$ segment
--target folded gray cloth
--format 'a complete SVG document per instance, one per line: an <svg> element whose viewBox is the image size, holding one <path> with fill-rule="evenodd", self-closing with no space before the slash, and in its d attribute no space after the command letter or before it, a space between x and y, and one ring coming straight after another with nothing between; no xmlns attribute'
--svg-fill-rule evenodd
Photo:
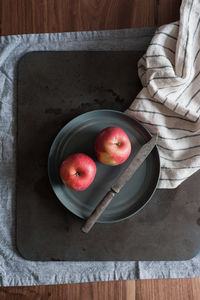
<svg viewBox="0 0 200 300"><path fill-rule="evenodd" d="M199 68L200 56L200 0L183 0L180 13L180 22L173 23L166 25L160 27L155 34L148 48L146 53L140 60L138 64L138 73L144 87L138 95L127 112L136 118L141 122L154 134L158 134L158 145L161 162L161 174L158 188L175 188L200 168L200 72Z"/></svg>
<svg viewBox="0 0 200 300"><path fill-rule="evenodd" d="M0 167L1 172L0 181L0 285L8 286L46 284L56 284L78 282L136 279L149 278L184 277L200 276L200 255L189 261L181 262L42 262L26 261L19 255L15 246L15 143L16 126L15 119L16 102L14 95L14 77L16 69L16 64L20 57L26 53L32 51L59 50L129 50L138 49L137 44L137 35L141 35L141 31L135 30L121 30L117 31L86 32L53 34L25 35L0 37L0 119L1 129L0 138L1 144ZM154 30L150 29L143 29L144 37L147 47Z"/></svg>

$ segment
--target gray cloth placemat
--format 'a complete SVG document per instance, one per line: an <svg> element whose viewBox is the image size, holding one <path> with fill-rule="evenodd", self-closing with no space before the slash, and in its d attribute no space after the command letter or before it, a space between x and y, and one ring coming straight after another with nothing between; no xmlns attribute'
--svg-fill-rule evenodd
<svg viewBox="0 0 200 300"><path fill-rule="evenodd" d="M0 167L1 171L0 184L0 253L0 285L7 286L49 284L55 284L79 282L117 280L158 278L196 277L200 276L200 255L188 261L178 262L34 262L25 260L17 253L15 243L15 163L16 112L15 83L16 62L26 53L32 51L63 50L134 50L137 45L137 34L141 34L135 29L132 30L127 30L88 32L48 34L8 36L0 38L0 102L1 146ZM153 29L143 29L147 36L151 36Z"/></svg>

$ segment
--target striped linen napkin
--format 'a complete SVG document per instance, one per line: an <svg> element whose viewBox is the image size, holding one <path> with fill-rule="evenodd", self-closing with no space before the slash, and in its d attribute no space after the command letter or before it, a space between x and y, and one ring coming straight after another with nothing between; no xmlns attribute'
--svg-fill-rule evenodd
<svg viewBox="0 0 200 300"><path fill-rule="evenodd" d="M157 30L148 48L146 54L138 61L138 72L143 88L127 111L126 112L134 117L147 127L152 134L158 133L158 145L161 162L161 174L158 188L174 188L176 187L200 168L200 62L200 0L183 0L180 10L180 21L162 26Z"/></svg>

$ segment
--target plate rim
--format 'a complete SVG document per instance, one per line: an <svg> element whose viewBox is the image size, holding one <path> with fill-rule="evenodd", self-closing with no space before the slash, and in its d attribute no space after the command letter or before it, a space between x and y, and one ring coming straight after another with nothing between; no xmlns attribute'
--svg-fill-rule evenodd
<svg viewBox="0 0 200 300"><path fill-rule="evenodd" d="M80 215L76 213L65 205L60 199L55 190L51 179L50 170L50 157L53 150L53 148L56 142L60 135L64 132L66 127L70 125L74 122L76 122L77 119L93 113L106 112L117 113L132 119L141 127L145 130L149 137L152 137L152 135L147 128L136 119L132 116L124 112L116 110L108 109L96 109L98 110L93 110L80 114L72 119L68 122L59 130L52 143L49 151L48 160L48 176L51 187L53 191L57 198L64 207L73 214L83 220L85 220L88 218L84 218ZM157 160L158 166L157 167L158 171L156 184L155 185L149 197L142 206L141 206L135 211L129 215L116 220L104 221L99 219L95 222L97 223L108 224L120 222L128 219L132 217L138 213L149 203L157 189L160 177L161 168L159 151L157 145L155 145L154 149L156 150Z"/></svg>

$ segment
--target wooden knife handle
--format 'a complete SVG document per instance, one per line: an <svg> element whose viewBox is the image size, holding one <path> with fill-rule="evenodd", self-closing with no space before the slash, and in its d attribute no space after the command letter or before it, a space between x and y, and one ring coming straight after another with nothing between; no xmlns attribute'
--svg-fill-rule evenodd
<svg viewBox="0 0 200 300"><path fill-rule="evenodd" d="M108 192L101 201L90 216L85 223L81 229L84 233L88 233L93 226L96 222L96 221L103 212L108 205L116 194L115 192L111 190L111 191Z"/></svg>

